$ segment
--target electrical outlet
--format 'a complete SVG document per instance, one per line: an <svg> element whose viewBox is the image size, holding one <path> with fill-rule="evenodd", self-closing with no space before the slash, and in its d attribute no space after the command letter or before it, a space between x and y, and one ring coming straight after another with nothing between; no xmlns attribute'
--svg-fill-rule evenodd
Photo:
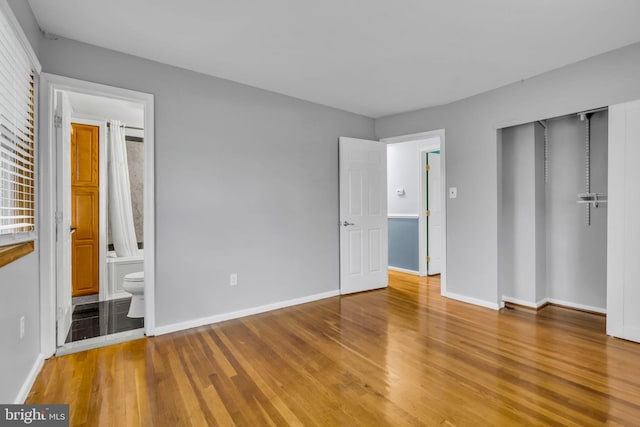
<svg viewBox="0 0 640 427"><path fill-rule="evenodd" d="M236 286L238 283L238 274L236 273L231 273L230 275L229 282L230 286Z"/></svg>
<svg viewBox="0 0 640 427"><path fill-rule="evenodd" d="M20 317L19 327L20 339L24 338L25 334L25 317L23 316Z"/></svg>

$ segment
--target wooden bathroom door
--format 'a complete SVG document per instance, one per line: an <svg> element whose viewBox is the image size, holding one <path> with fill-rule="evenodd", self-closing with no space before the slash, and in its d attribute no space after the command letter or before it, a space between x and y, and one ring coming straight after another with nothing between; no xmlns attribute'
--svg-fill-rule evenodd
<svg viewBox="0 0 640 427"><path fill-rule="evenodd" d="M72 123L71 142L71 169L72 255L72 297L99 293L99 143L99 127L88 125Z"/></svg>

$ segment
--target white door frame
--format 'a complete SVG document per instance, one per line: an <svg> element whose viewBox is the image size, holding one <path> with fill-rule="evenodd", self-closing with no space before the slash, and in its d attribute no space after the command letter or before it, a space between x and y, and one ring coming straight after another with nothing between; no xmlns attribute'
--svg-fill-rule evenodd
<svg viewBox="0 0 640 427"><path fill-rule="evenodd" d="M145 133L144 211L145 255L144 259L145 281L145 332L147 336L155 335L155 263L154 158L154 97L150 94L94 83L46 73L41 73L40 78L39 130L40 134L39 155L40 189L39 205L40 219L40 268L41 352L47 358L56 352L56 223L55 218L57 189L56 184L55 134L54 123L54 94L56 90L63 90L139 103L144 105L145 114L144 123Z"/></svg>
<svg viewBox="0 0 640 427"><path fill-rule="evenodd" d="M379 141L389 144L429 139L439 137L439 147L441 154L441 163L442 225L441 286L441 294L446 295L446 210L447 202L445 158L445 129L430 131L384 138ZM419 188L420 193L418 210L419 214L419 272L420 276L427 276L426 249L426 218L424 214L426 210L426 182L424 153L436 150L436 145L426 145L423 147L419 147L417 155L417 166L419 170L420 181Z"/></svg>

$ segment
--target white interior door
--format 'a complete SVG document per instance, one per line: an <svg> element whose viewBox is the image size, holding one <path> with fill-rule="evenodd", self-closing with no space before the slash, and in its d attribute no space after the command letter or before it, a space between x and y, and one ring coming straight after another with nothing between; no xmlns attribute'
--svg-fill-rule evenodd
<svg viewBox="0 0 640 427"><path fill-rule="evenodd" d="M388 236L386 178L387 168L386 163L387 149L386 144L375 141L341 137L339 141L340 205L340 289L342 294L359 292L388 286Z"/></svg>
<svg viewBox="0 0 640 427"><path fill-rule="evenodd" d="M441 185L441 157L439 153L430 153L427 154L429 167L428 174L428 208L429 212L428 223L428 254L429 258L428 267L428 275L440 274L441 272L442 223L441 200L442 202Z"/></svg>
<svg viewBox="0 0 640 427"><path fill-rule="evenodd" d="M71 277L71 169L70 165L71 113L71 106L67 95L59 91L56 95L56 147L57 159L56 163L57 177L56 225L57 233L57 275L56 279L57 287L56 299L57 303L57 345L61 347L64 343L71 325L72 316Z"/></svg>
<svg viewBox="0 0 640 427"><path fill-rule="evenodd" d="M640 262L640 222L637 215L640 210L640 170L637 166L637 160L640 156L640 101L609 106L608 166L607 247L607 334L634 341L640 342L640 282Z"/></svg>

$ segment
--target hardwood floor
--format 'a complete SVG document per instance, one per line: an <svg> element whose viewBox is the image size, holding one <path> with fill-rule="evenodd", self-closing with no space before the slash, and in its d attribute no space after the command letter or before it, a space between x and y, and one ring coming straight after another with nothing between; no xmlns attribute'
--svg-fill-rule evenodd
<svg viewBox="0 0 640 427"><path fill-rule="evenodd" d="M104 426L147 425L170 426L243 425L254 426L279 425L449 425L468 426L491 425L640 425L640 345L605 336L605 317L549 306L536 313L516 310L492 311L440 297L439 279L428 279L392 272L389 289L329 299L177 333L135 341L47 360L29 396L28 403L70 403L71 425Z"/></svg>

